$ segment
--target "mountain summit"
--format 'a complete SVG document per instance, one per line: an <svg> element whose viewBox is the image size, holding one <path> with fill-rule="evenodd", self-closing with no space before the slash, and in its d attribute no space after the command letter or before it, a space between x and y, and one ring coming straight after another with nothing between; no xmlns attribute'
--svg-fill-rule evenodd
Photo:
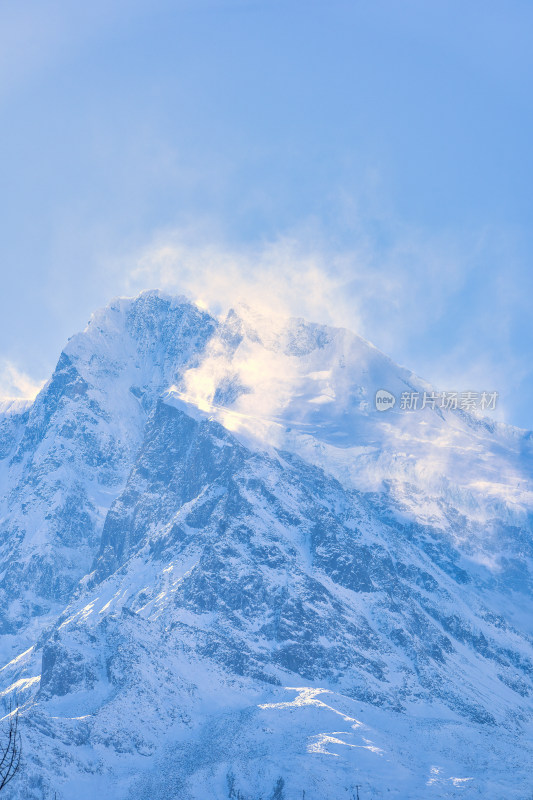
<svg viewBox="0 0 533 800"><path fill-rule="evenodd" d="M25 740L25 768L4 793L7 798L31 800L112 798L116 800L206 800L210 798L338 800L343 797L380 798L504 797L521 800L531 795L533 659L531 603L533 551L532 435L463 410L428 402L423 409L375 408L375 392L431 398L432 388L352 332L298 320L264 316L240 306L219 320L186 299L150 290L133 299L116 299L68 342L51 377L34 402L0 405L0 616L1 694L5 708L16 698Z"/></svg>

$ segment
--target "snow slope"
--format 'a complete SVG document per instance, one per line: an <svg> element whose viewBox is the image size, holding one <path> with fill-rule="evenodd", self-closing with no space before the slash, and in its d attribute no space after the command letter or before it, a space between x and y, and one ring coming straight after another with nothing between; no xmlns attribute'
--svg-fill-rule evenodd
<svg viewBox="0 0 533 800"><path fill-rule="evenodd" d="M15 695L24 720L26 765L5 796L15 798L184 798L269 797L281 776L287 798L350 798L359 784L361 797L424 798L498 796L522 800L531 795L533 646L531 619L532 555L531 434L459 411L375 411L373 401L376 390L429 392L430 387L353 333L293 319L264 318L243 307L219 321L186 300L151 292L117 301L93 317L87 329L69 341L53 376L32 405L0 407L1 545L1 691L5 707Z"/></svg>

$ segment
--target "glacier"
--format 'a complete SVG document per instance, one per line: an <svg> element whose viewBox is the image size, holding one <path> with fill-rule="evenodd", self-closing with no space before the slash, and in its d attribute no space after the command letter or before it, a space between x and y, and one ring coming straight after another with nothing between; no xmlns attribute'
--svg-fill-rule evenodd
<svg viewBox="0 0 533 800"><path fill-rule="evenodd" d="M430 391L425 382L349 331L238 306L219 319L187 298L154 290L114 301L93 315L86 329L68 340L53 374L34 401L3 401L0 405L0 694L6 715L12 702L19 710L24 740L24 769L4 791L5 798L50 799L177 800L297 798L332 800L345 797L406 799L504 796L510 800L525 800L533 795L532 434L461 410L375 411L374 392Z"/></svg>

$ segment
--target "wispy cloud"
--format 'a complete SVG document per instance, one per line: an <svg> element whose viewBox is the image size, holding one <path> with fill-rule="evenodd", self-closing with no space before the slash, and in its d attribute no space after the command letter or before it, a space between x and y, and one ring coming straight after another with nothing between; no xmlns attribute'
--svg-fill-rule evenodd
<svg viewBox="0 0 533 800"><path fill-rule="evenodd" d="M517 384L519 368L509 337L510 323L508 315L517 304L506 300L511 289L501 285L493 264L485 266L496 250L494 235L479 231L460 238L426 233L381 220L378 225L357 218L357 209L352 209L353 228L349 247L330 242L313 222L277 239L260 245L231 247L211 237L204 227L161 232L144 248L114 266L126 276L127 291L132 294L144 288L159 287L175 293L185 293L217 314L243 302L265 314L280 313L350 328L443 390L501 391L504 403L506 390Z"/></svg>
<svg viewBox="0 0 533 800"><path fill-rule="evenodd" d="M44 385L45 381L37 381L18 368L15 364L7 360L0 362L0 399L11 398L34 399Z"/></svg>
<svg viewBox="0 0 533 800"><path fill-rule="evenodd" d="M346 299L346 303L339 302L349 275L349 266L346 254L329 254L319 249L307 247L298 239L287 236L261 246L232 248L216 244L192 244L179 231L158 239L140 254L129 277L130 291L155 286L176 292L185 292L218 314L240 303L249 304L260 312L302 316L332 324L341 322L356 328L360 326L357 309Z"/></svg>
<svg viewBox="0 0 533 800"><path fill-rule="evenodd" d="M478 243L475 239L458 247L443 236L430 238L414 231L395 231L388 242L379 241L379 235L370 235L363 224L354 233L349 246L334 244L311 222L290 233L258 245L233 247L209 238L209 231L184 229L160 233L139 253L131 254L115 265L115 270L127 272L127 289L132 294L143 288L158 288L189 294L218 314L243 301L261 312L277 312L350 328L366 338L377 339L383 350L405 344L414 336L423 336L428 327L448 313L451 299L462 290Z"/></svg>

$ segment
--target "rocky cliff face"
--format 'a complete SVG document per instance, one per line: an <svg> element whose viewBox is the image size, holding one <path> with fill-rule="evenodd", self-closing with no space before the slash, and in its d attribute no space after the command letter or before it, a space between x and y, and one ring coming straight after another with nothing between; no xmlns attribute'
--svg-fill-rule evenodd
<svg viewBox="0 0 533 800"><path fill-rule="evenodd" d="M533 676L531 624L531 437L526 433L457 412L428 408L416 413L374 411L372 404L376 389L422 391L428 387L354 334L296 320L266 320L244 308L219 322L186 300L152 292L116 302L94 316L85 332L70 340L52 377L32 406L4 406L0 418L2 646L4 703L15 694L23 715L27 757L25 772L11 788L12 798L84 797L145 798L269 797L281 776L287 797L340 798L360 784L361 797L489 796L504 790L508 798L528 797Z"/></svg>
<svg viewBox="0 0 533 800"><path fill-rule="evenodd" d="M39 626L53 620L71 598L81 578L86 574L99 547L102 526L111 503L124 485L139 448L147 418L157 398L202 349L214 326L210 318L186 302L165 300L154 294L145 294L134 303L118 301L92 319L86 331L72 338L62 354L53 375L30 409L8 409L2 416L0 445L3 457L0 537L2 560L0 630L5 636L1 647L5 657L32 643Z"/></svg>

